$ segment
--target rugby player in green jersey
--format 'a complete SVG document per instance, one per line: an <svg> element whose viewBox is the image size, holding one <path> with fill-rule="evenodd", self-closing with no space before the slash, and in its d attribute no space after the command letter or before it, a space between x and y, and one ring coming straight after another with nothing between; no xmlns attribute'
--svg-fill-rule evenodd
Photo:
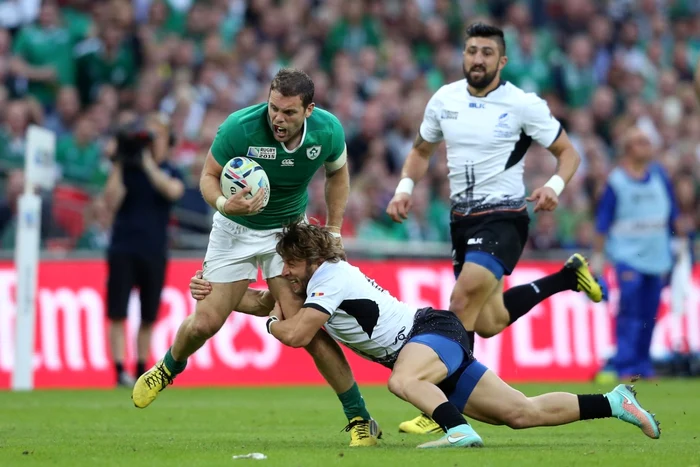
<svg viewBox="0 0 700 467"><path fill-rule="evenodd" d="M339 237L343 216L349 193L349 176L344 131L336 116L313 105L314 84L305 72L283 68L272 80L268 102L248 107L231 114L220 127L207 157L200 182L200 189L205 200L217 209L204 262L204 278L212 284L211 294L197 303L195 313L187 317L178 330L174 342L163 358L137 380L131 397L138 408L147 407L185 368L188 358L221 328L233 309L250 314L265 316L275 300L279 302L286 315L293 316L304 302L293 293L288 280L282 277L283 261L276 251L276 235L284 225L304 218L308 200L307 187L317 170L324 166L326 177L327 228ZM349 422L347 429L351 435L351 446L374 446L379 436L377 424L371 419L342 350L325 332L318 332L306 349L313 358L320 372L337 393ZM235 156L249 157L262 166L270 181L269 203L261 210L265 193L261 190L249 200L245 198L249 188L225 199L220 188L222 166ZM257 279L259 267L268 284L269 292L246 292L249 284Z"/></svg>

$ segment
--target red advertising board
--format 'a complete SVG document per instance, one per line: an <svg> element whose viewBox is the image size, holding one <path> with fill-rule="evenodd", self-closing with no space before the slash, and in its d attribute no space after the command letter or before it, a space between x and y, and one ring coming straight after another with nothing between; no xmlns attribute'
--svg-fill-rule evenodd
<svg viewBox="0 0 700 467"><path fill-rule="evenodd" d="M37 297L36 346L34 361L36 387L43 388L111 387L114 379L106 336L105 304L106 266L99 260L44 261L40 266ZM478 359L509 381L585 381L592 377L613 346L613 319L617 292L613 281L610 304L592 304L581 294L565 292L548 299L503 333L490 339L477 339L475 351ZM183 386L319 384L323 382L306 351L285 347L265 332L264 319L233 313L220 332L191 358L187 369L176 381ZM448 261L355 261L357 266L400 299L417 307L429 306L446 309L454 280ZM169 346L181 321L195 309L188 290L188 280L201 263L195 260L173 260L169 268L161 306L151 345L153 358L160 358ZM692 349L700 349L700 269L695 269L692 289L686 303L684 316L677 320L668 313L668 290L664 294L653 343L653 353L667 352L675 333L683 333ZM13 364L16 275L12 263L0 263L0 388L9 388ZM561 263L523 262L507 280L507 286L526 283L558 269ZM360 384L385 383L388 370L348 352L349 359ZM138 295L134 292L130 305L128 325L128 352L132 361L138 320ZM254 284L264 288L264 282Z"/></svg>

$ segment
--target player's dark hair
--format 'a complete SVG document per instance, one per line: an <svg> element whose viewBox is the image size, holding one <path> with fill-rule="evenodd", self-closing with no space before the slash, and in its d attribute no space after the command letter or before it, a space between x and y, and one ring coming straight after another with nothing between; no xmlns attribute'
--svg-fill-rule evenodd
<svg viewBox="0 0 700 467"><path fill-rule="evenodd" d="M467 27L465 41L474 37L481 37L494 40L498 44L501 55L506 55L506 46L503 31L498 27L479 22L480 23L473 23Z"/></svg>
<svg viewBox="0 0 700 467"><path fill-rule="evenodd" d="M301 70L290 68L281 68L273 79L270 87L270 91L276 91L286 97L300 96L304 108L308 107L313 101L315 90L314 83L307 73Z"/></svg>
<svg viewBox="0 0 700 467"><path fill-rule="evenodd" d="M297 222L286 226L281 233L277 234L278 242L276 248L277 253L286 261L317 263L326 261L331 262L337 262L345 259L346 255L339 241L326 228L309 223Z"/></svg>

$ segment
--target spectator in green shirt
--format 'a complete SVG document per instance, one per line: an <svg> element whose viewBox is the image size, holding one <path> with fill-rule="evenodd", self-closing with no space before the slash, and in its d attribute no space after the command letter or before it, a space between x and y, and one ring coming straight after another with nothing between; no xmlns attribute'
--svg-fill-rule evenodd
<svg viewBox="0 0 700 467"><path fill-rule="evenodd" d="M334 24L331 30L326 38L323 58L327 69L330 68L333 59L337 53L344 51L354 56L358 54L360 50L366 46L370 46L379 47L381 40L378 23L372 16L365 14L364 0L346 0L343 5L344 9L344 13L342 18Z"/></svg>
<svg viewBox="0 0 700 467"><path fill-rule="evenodd" d="M30 117L28 104L23 100L10 101L6 108L4 124L0 128L0 171L5 171L12 168L24 168L24 158L26 138L26 132L29 122Z"/></svg>
<svg viewBox="0 0 700 467"><path fill-rule="evenodd" d="M502 78L514 84L527 92L532 92L540 94L547 92L552 88L551 69L549 65L541 56L536 53L535 44L535 37L532 31L525 31L518 36L519 41L516 49L517 53L513 53L509 52L509 56L508 66L504 67L501 74ZM507 45L510 51L510 44Z"/></svg>
<svg viewBox="0 0 700 467"><path fill-rule="evenodd" d="M86 209L85 218L85 230L78 239L75 245L76 249L106 251L109 245L113 220L113 213L109 208L103 196L98 196L93 199Z"/></svg>
<svg viewBox="0 0 700 467"><path fill-rule="evenodd" d="M88 10L90 6L90 0L68 0L63 2L63 5L60 10L65 26L68 30L74 43L76 43L87 38L95 33L95 26L94 21Z"/></svg>
<svg viewBox="0 0 700 467"><path fill-rule="evenodd" d="M43 126L55 132L57 139L72 132L80 111L80 104L77 90L71 86L64 86L59 90L56 102L56 107L55 111L48 114L44 120Z"/></svg>
<svg viewBox="0 0 700 467"><path fill-rule="evenodd" d="M583 35L579 35L574 37L569 43L567 56L562 59L562 63L558 68L555 73L556 80L560 95L571 108L578 108L589 105L597 86L592 65L593 51L593 47L590 37Z"/></svg>
<svg viewBox="0 0 700 467"><path fill-rule="evenodd" d="M138 72L136 60L133 51L125 41L125 32L116 22L112 21L102 27L97 38L89 39L79 44L76 48L76 78L83 105L89 105L96 100L100 87L105 84L110 84L119 90L121 103L131 102Z"/></svg>
<svg viewBox="0 0 700 467"><path fill-rule="evenodd" d="M62 85L71 85L74 80L74 68L72 56L73 41L69 32L62 24L57 4L54 0L45 0L42 4L38 24L24 27L19 32L13 44L13 59L10 65L11 72L18 78L26 80L26 89L28 94L34 97L45 107L53 107L58 89Z"/></svg>
<svg viewBox="0 0 700 467"><path fill-rule="evenodd" d="M65 136L58 140L56 150L56 161L60 166L63 180L67 183L90 189L97 188L103 186L107 178L107 168L102 157L102 152L96 138L97 134L95 125L88 116L82 116L77 122L74 134Z"/></svg>

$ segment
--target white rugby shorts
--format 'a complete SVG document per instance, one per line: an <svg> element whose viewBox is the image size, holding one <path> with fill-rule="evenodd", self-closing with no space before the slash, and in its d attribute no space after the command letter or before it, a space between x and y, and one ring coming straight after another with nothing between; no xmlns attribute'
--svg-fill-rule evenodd
<svg viewBox="0 0 700 467"><path fill-rule="evenodd" d="M229 283L247 279L252 282L256 281L258 276L258 268L262 268L263 278L267 279L282 275L283 259L276 253L277 235L283 229L256 230L245 227L215 212L203 267L203 278L214 283Z"/></svg>

